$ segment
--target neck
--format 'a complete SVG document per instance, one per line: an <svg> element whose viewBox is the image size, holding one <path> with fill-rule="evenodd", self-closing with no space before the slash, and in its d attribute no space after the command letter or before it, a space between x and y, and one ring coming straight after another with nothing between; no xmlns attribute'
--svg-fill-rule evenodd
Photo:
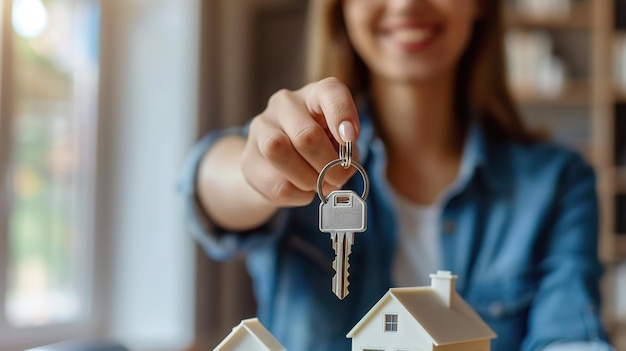
<svg viewBox="0 0 626 351"><path fill-rule="evenodd" d="M446 187L456 179L461 162L463 145L463 131L455 114L454 77L445 78L426 84L400 84L374 79L372 81L372 101L378 129L386 147L387 153L387 177L392 187L398 192L415 203L426 204L434 203Z"/></svg>
<svg viewBox="0 0 626 351"><path fill-rule="evenodd" d="M376 78L372 78L372 96L376 119L380 134L386 145L390 160L398 156L402 158L410 154L412 159L449 158L457 158L462 150L462 140L463 132L456 114L455 108L454 73L449 77L420 84L391 82Z"/></svg>

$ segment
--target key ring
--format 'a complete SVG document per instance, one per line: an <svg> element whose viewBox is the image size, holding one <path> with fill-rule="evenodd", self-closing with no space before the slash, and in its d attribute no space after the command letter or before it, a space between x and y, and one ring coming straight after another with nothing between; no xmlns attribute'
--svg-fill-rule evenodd
<svg viewBox="0 0 626 351"><path fill-rule="evenodd" d="M352 166L356 168L362 176L364 184L363 192L360 197L365 200L369 193L369 178L363 166L359 163L352 160L352 143L348 142L345 147L340 146L339 153L339 158L330 162L323 168L318 177L317 186L317 192L320 199L323 203L327 202L326 196L323 193L322 187L325 174L334 166L338 164L341 164L343 168L347 169Z"/></svg>
<svg viewBox="0 0 626 351"><path fill-rule="evenodd" d="M346 169L350 168L352 161L352 142L347 141L345 145L340 145L339 148L339 159L341 159L341 164L344 169Z"/></svg>

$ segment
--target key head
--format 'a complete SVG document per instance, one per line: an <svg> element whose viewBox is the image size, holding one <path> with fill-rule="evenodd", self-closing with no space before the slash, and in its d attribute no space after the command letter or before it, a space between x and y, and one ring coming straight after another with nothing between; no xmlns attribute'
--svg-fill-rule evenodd
<svg viewBox="0 0 626 351"><path fill-rule="evenodd" d="M360 196L353 191L349 190L337 190L330 193L326 199L326 203L320 203L319 212L319 227L321 232L335 232L339 231L346 232L352 232L356 233L365 231L366 227L366 203Z"/></svg>

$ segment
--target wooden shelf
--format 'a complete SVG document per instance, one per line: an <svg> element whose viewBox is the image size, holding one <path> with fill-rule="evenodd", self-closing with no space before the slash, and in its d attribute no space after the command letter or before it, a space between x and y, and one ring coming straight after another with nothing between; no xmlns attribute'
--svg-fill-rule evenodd
<svg viewBox="0 0 626 351"><path fill-rule="evenodd" d="M529 90L513 90L513 96L517 102L523 105L552 105L557 106L562 105L566 106L577 105L589 105L591 101L591 89L590 84L586 81L572 81L565 84L565 85L560 93L555 95L547 95L540 92Z"/></svg>
<svg viewBox="0 0 626 351"><path fill-rule="evenodd" d="M591 17L592 13L590 4L586 1L581 3L574 2L571 6L569 14L563 16L557 15L546 15L526 14L517 9L513 8L513 6L509 6L506 11L506 24L511 27L532 28L561 29L590 29L592 21Z"/></svg>
<svg viewBox="0 0 626 351"><path fill-rule="evenodd" d="M615 252L614 250L615 256L615 262L621 262L626 259L626 233L616 233L615 236Z"/></svg>
<svg viewBox="0 0 626 351"><path fill-rule="evenodd" d="M622 194L626 194L626 167L618 167L615 172L615 188L617 193Z"/></svg>
<svg viewBox="0 0 626 351"><path fill-rule="evenodd" d="M624 89L622 89L616 88L615 93L615 98L616 102L621 103L626 103L626 90Z"/></svg>

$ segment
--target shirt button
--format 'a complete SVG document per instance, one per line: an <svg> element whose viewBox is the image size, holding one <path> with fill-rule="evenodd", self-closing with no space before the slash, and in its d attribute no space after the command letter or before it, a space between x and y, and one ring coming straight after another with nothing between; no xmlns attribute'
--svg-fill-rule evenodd
<svg viewBox="0 0 626 351"><path fill-rule="evenodd" d="M505 312L505 309L503 304L499 301L495 301L490 304L488 308L489 314L494 317L500 317L504 316Z"/></svg>
<svg viewBox="0 0 626 351"><path fill-rule="evenodd" d="M454 234L454 233L456 230L456 222L452 220L445 220L443 224L443 233L449 235Z"/></svg>

